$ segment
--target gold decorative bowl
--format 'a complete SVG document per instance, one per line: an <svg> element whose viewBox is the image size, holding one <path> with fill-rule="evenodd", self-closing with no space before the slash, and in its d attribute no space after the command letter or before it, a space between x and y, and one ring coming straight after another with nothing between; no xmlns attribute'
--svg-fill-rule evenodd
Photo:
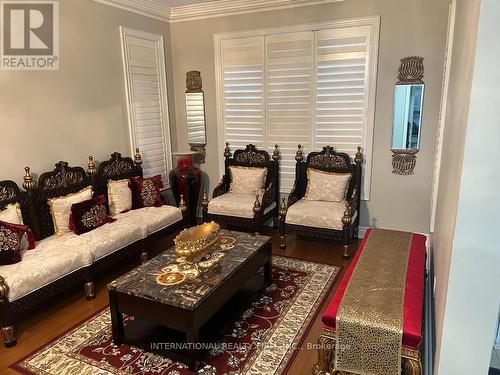
<svg viewBox="0 0 500 375"><path fill-rule="evenodd" d="M209 247L212 246L218 242L220 235L220 226L213 221L209 223L205 223L194 227L185 229L180 232L178 236L174 239L176 256L180 257L190 257L195 256L202 252Z"/></svg>

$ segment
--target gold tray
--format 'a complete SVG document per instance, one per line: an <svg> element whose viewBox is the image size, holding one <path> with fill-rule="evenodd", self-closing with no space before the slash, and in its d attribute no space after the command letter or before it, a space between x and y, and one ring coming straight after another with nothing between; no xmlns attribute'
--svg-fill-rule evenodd
<svg viewBox="0 0 500 375"><path fill-rule="evenodd" d="M202 252L209 247L212 246L218 242L220 235L220 227L217 223L213 222L203 224L182 230L178 236L174 239L176 256L181 257L189 257L194 256Z"/></svg>
<svg viewBox="0 0 500 375"><path fill-rule="evenodd" d="M168 273L163 273L157 276L156 278L156 282L161 285L166 286L170 286L178 284L184 281L186 277L185 275L179 272L166 272Z"/></svg>

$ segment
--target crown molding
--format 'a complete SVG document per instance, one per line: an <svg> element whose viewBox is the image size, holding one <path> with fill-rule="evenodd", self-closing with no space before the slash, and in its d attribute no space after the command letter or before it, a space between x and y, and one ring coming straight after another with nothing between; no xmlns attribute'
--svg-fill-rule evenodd
<svg viewBox="0 0 500 375"><path fill-rule="evenodd" d="M345 1L343 0L251 0L217 0L198 4L173 7L171 9L170 18L170 22L180 22L207 18L211 18L248 13L299 7Z"/></svg>
<svg viewBox="0 0 500 375"><path fill-rule="evenodd" d="M170 22L171 8L165 5L153 0L93 0L96 2L111 6L128 11L139 14L162 21L166 22Z"/></svg>

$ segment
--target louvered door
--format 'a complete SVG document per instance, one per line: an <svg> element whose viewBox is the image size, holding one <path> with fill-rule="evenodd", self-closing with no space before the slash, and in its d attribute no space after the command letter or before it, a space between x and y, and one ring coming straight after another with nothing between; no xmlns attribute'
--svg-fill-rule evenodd
<svg viewBox="0 0 500 375"><path fill-rule="evenodd" d="M164 184L168 183L168 172L171 167L171 157L166 88L163 47L163 39L161 35L152 34L126 28L121 28L123 54L128 106L129 124L132 148L139 148L144 162L142 166L145 177L161 174Z"/></svg>

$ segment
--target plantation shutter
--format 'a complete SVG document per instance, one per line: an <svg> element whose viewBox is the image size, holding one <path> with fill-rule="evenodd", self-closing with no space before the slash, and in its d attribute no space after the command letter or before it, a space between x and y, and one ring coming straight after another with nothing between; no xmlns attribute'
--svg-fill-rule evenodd
<svg viewBox="0 0 500 375"><path fill-rule="evenodd" d="M313 87L314 32L301 32L297 33L276 35L266 37L266 63L267 83L266 87L267 101L267 144L268 152L272 153L275 143L280 146L281 157L280 172L281 178L280 182L281 188L288 191L292 188L295 177L295 154L298 144L302 145L306 153L311 150L311 138L313 114Z"/></svg>
<svg viewBox="0 0 500 375"><path fill-rule="evenodd" d="M362 145L366 136L367 124L368 78L369 37L370 27L366 26L317 31L316 41L316 59L317 63L316 76L317 87L316 98L315 144L314 149L320 149L327 145L333 146L337 151L345 152L352 156L356 153L356 147Z"/></svg>
<svg viewBox="0 0 500 375"><path fill-rule="evenodd" d="M160 35L146 33L126 28L122 28L124 67L126 76L129 117L132 144L133 148L139 148L143 159L143 172L145 177L160 174L166 185L168 181L168 172L171 167L170 154L170 143L168 123L165 72L164 68L163 40Z"/></svg>
<svg viewBox="0 0 500 375"><path fill-rule="evenodd" d="M229 142L233 150L243 148L250 142L260 148L265 148L264 107L264 37L253 37L222 41L222 68L224 139Z"/></svg>

